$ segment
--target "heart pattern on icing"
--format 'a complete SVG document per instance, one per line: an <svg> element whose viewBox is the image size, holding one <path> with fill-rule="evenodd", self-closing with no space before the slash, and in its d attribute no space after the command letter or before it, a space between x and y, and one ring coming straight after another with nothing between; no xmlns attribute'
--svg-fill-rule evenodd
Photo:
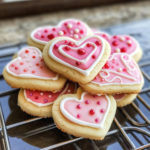
<svg viewBox="0 0 150 150"><path fill-rule="evenodd" d="M90 34L90 30L88 26L86 24L79 20L73 19L62 20L57 26L47 26L38 28L33 31L30 36L33 41L43 44L45 44L54 38L58 37L65 36L72 38L76 40L79 40L86 36Z"/></svg>
<svg viewBox="0 0 150 150"><path fill-rule="evenodd" d="M57 39L50 45L49 52L49 56L56 61L64 65L74 69L86 76L88 76L90 73L94 68L99 61L100 61L105 49L105 44L103 39L99 36L95 35L90 35L92 36L88 36L79 41L76 41L72 39L67 40L69 39L66 37L65 37L62 39Z"/></svg>
<svg viewBox="0 0 150 150"><path fill-rule="evenodd" d="M24 95L27 101L28 101L39 107L41 107L53 104L54 101L60 96L64 94L74 94L76 91L77 86L76 83L69 81L67 81L67 82L63 88L64 89L62 89L59 91L55 93L50 92L34 91L26 89L24 91Z"/></svg>
<svg viewBox="0 0 150 150"><path fill-rule="evenodd" d="M106 33L102 32L94 32L95 35L98 35L105 39L110 45L111 47L111 55L115 53L124 53L128 54L132 56L138 52L139 46L138 42L132 37L128 35L117 35L111 36Z"/></svg>
<svg viewBox="0 0 150 150"><path fill-rule="evenodd" d="M60 109L63 115L69 120L77 124L84 125L82 126L87 126L95 128L103 128L103 125L105 121L110 108L111 103L108 96L104 95L98 96L94 96L86 92L83 92L80 100L75 97L67 97L62 100L60 104Z"/></svg>
<svg viewBox="0 0 150 150"><path fill-rule="evenodd" d="M50 70L45 64L43 60L41 51L38 49L34 47L26 47L22 49L18 52L18 57L11 61L6 67L7 72L15 76L25 78L35 78L49 80L57 80L59 76L59 75Z"/></svg>
<svg viewBox="0 0 150 150"><path fill-rule="evenodd" d="M116 53L110 56L110 57L102 69L96 77L91 82L95 84L99 84L99 86L108 85L112 85L116 84L121 85L126 85L139 84L143 82L143 79L140 71L136 63L132 58L130 55L121 53Z"/></svg>

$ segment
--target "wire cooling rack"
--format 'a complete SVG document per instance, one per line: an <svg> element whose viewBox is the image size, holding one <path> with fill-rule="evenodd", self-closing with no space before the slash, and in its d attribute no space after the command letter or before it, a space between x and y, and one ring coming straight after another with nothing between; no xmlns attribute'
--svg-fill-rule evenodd
<svg viewBox="0 0 150 150"><path fill-rule="evenodd" d="M135 37L140 43L142 47L143 51L143 57L139 64L145 79L145 84L142 90L138 95L135 101L129 105L123 108L118 108L112 126L110 130L107 134L104 140L100 141L85 139L81 137L77 138L62 132L56 128L56 126L52 119L34 118L21 111L17 104L17 96L19 89L14 89L9 86L4 80L2 74L3 67L11 60L13 54L26 45L26 43L22 43L8 44L0 47L0 121L1 125L0 132L0 148L8 150L39 150L37 149L46 150L54 149L69 150L103 150L108 149L127 150L134 149L132 150L150 149L150 59L150 30L149 28L150 24L150 20L143 20L145 21L122 25L105 29L103 29L111 34L129 34Z"/></svg>

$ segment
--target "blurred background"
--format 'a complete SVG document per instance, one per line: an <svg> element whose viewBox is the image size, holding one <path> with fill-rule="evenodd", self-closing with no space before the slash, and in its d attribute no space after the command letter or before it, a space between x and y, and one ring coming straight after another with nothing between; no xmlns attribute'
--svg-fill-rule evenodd
<svg viewBox="0 0 150 150"><path fill-rule="evenodd" d="M55 25L61 20L65 18L75 18L80 19L84 21L93 28L102 28L124 23L144 19L150 17L150 0L140 0L25 0L0 0L0 45L17 42L25 42L28 35L32 30L39 26L48 25Z"/></svg>

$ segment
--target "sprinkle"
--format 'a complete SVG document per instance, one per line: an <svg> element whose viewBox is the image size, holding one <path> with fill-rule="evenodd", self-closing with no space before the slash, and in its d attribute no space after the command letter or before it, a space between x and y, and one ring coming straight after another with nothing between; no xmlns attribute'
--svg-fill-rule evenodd
<svg viewBox="0 0 150 150"><path fill-rule="evenodd" d="M85 103L88 104L89 104L89 100L86 100Z"/></svg>
<svg viewBox="0 0 150 150"><path fill-rule="evenodd" d="M95 59L97 57L94 55L92 55L92 58Z"/></svg>
<svg viewBox="0 0 150 150"><path fill-rule="evenodd" d="M83 55L85 54L85 50L83 48L79 48L81 49L78 49L78 54Z"/></svg>
<svg viewBox="0 0 150 150"><path fill-rule="evenodd" d="M118 41L113 41L112 44L114 46L118 46L119 42L118 44Z"/></svg>
<svg viewBox="0 0 150 150"><path fill-rule="evenodd" d="M95 122L99 122L99 119L97 118L96 117Z"/></svg>
<svg viewBox="0 0 150 150"><path fill-rule="evenodd" d="M86 46L89 47L92 45L89 43L87 43Z"/></svg>
<svg viewBox="0 0 150 150"><path fill-rule="evenodd" d="M51 98L51 95L47 96Z"/></svg>
<svg viewBox="0 0 150 150"><path fill-rule="evenodd" d="M104 113L105 112L104 109L100 109L102 110L99 112Z"/></svg>
<svg viewBox="0 0 150 150"><path fill-rule="evenodd" d="M16 66L14 65L16 64L11 64L12 67Z"/></svg>
<svg viewBox="0 0 150 150"><path fill-rule="evenodd" d="M120 37L120 41L124 41L126 39L124 37Z"/></svg>
<svg viewBox="0 0 150 150"><path fill-rule="evenodd" d="M117 53L121 52L120 51L119 47L118 49L117 47L115 51L117 52L115 53Z"/></svg>
<svg viewBox="0 0 150 150"><path fill-rule="evenodd" d="M94 109L92 109L88 112L92 115L96 114L95 113Z"/></svg>
<svg viewBox="0 0 150 150"><path fill-rule="evenodd" d="M56 37L52 34L50 34L46 37L49 37L47 38L51 40Z"/></svg>
<svg viewBox="0 0 150 150"><path fill-rule="evenodd" d="M67 26L67 28L72 28L73 26L70 22Z"/></svg>
<svg viewBox="0 0 150 150"><path fill-rule="evenodd" d="M81 108L81 105L79 104L75 107L79 109Z"/></svg>
<svg viewBox="0 0 150 150"><path fill-rule="evenodd" d="M34 95L32 94L34 93L30 93L30 96Z"/></svg>
<svg viewBox="0 0 150 150"><path fill-rule="evenodd" d="M100 41L96 41L95 43L98 47L99 45L100 47L101 43Z"/></svg>
<svg viewBox="0 0 150 150"><path fill-rule="evenodd" d="M75 33L79 33L79 29L77 27L74 31Z"/></svg>
<svg viewBox="0 0 150 150"><path fill-rule="evenodd" d="M26 72L29 70L25 69L22 71Z"/></svg>
<svg viewBox="0 0 150 150"><path fill-rule="evenodd" d="M118 70L116 71L121 72L122 70L122 68L118 68Z"/></svg>
<svg viewBox="0 0 150 150"><path fill-rule="evenodd" d="M32 71L32 73L35 73L35 71Z"/></svg>
<svg viewBox="0 0 150 150"><path fill-rule="evenodd" d="M99 106L101 104L99 100L97 103Z"/></svg>
<svg viewBox="0 0 150 150"><path fill-rule="evenodd" d="M20 65L23 65L25 63L21 62L20 61Z"/></svg>
<svg viewBox="0 0 150 150"><path fill-rule="evenodd" d="M36 58L36 56L32 56L32 58Z"/></svg>
<svg viewBox="0 0 150 150"><path fill-rule="evenodd" d="M121 52L126 52L127 50L127 48L126 47L122 47L121 50Z"/></svg>
<svg viewBox="0 0 150 150"><path fill-rule="evenodd" d="M29 50L25 50L25 53L29 53Z"/></svg>
<svg viewBox="0 0 150 150"><path fill-rule="evenodd" d="M35 95L35 99L38 99L40 97L36 96Z"/></svg>
<svg viewBox="0 0 150 150"><path fill-rule="evenodd" d="M68 90L68 92L71 92L71 90Z"/></svg>
<svg viewBox="0 0 150 150"><path fill-rule="evenodd" d="M49 101L46 99L43 101L46 103Z"/></svg>
<svg viewBox="0 0 150 150"><path fill-rule="evenodd" d="M34 65L31 64L28 66L32 67Z"/></svg>
<svg viewBox="0 0 150 150"><path fill-rule="evenodd" d="M43 92L41 92L40 95L43 95Z"/></svg>
<svg viewBox="0 0 150 150"><path fill-rule="evenodd" d="M64 33L63 31L59 31L58 34L59 35L61 36L65 34Z"/></svg>
<svg viewBox="0 0 150 150"><path fill-rule="evenodd" d="M28 62L31 60L27 59L27 63Z"/></svg>
<svg viewBox="0 0 150 150"><path fill-rule="evenodd" d="M79 66L81 63L79 62L75 62L77 63L75 64Z"/></svg>
<svg viewBox="0 0 150 150"><path fill-rule="evenodd" d="M58 44L55 44L54 47L55 48L57 49L59 47Z"/></svg>
<svg viewBox="0 0 150 150"><path fill-rule="evenodd" d="M29 56L25 55L23 56L27 58Z"/></svg>
<svg viewBox="0 0 150 150"><path fill-rule="evenodd" d="M79 114L77 114L77 118L81 118L81 115Z"/></svg>
<svg viewBox="0 0 150 150"><path fill-rule="evenodd" d="M78 39L76 38L80 37L76 34L74 34L73 37L74 39Z"/></svg>

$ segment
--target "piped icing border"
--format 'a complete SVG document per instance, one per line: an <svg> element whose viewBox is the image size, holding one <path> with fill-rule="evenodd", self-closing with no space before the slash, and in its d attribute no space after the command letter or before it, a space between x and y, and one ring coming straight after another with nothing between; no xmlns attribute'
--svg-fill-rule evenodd
<svg viewBox="0 0 150 150"><path fill-rule="evenodd" d="M34 37L34 34L38 31L44 28L52 28L61 27L63 23L67 22L65 21L70 21L81 22L86 28L87 32L85 36L89 35L90 33L90 28L86 25L87 24L79 20L70 18L68 19L62 20L62 21L57 24L59 25L53 26L46 26L40 27L36 29L31 32L30 37L32 40L36 42L44 45L48 43L48 42L40 40Z"/></svg>
<svg viewBox="0 0 150 150"><path fill-rule="evenodd" d="M28 47L22 48L18 53L18 54L17 58L16 58L9 62L6 66L6 71L10 74L17 77L26 78L34 78L48 80L58 80L59 75L57 73L56 76L51 78L43 77L31 74L21 74L17 75L11 71L9 70L9 66L15 62L17 60L22 60L21 56L20 58L19 56L21 52L27 49L32 49L36 50L39 54L39 58L40 56L42 59L42 54L40 50L38 48L29 46Z"/></svg>
<svg viewBox="0 0 150 150"><path fill-rule="evenodd" d="M64 106L66 101L70 101L83 102L84 98L85 95L90 93L86 92L83 92L81 96L81 97L80 101L78 98L74 97L67 97L62 100L60 104L60 109L62 113L66 118L75 123L78 124L85 126L87 126L95 128L102 129L107 116L109 112L111 103L108 96L106 94L105 96L106 100L107 98L108 104L107 110L106 110L104 115L103 118L100 123L96 124L88 122L83 121L76 118L69 114L64 108Z"/></svg>
<svg viewBox="0 0 150 150"><path fill-rule="evenodd" d="M101 41L101 43L102 47L101 52L100 54L94 62L88 69L84 70L77 67L73 66L68 63L67 63L56 57L53 53L53 48L55 44L61 41L68 40L68 38L67 37L63 37L63 39L57 39L50 45L49 52L48 52L50 57L55 60L55 61L60 63L68 67L72 68L77 71L84 75L85 76L89 76L90 72L93 70L96 65L100 60L104 53L105 47L105 43L103 39L104 38L99 37L101 36L93 35L89 35L91 36L88 36L84 38L79 41L77 41L73 39L70 38L69 41L73 42L76 45L74 46L78 46L81 45L80 47L82 46L81 44L85 41L91 38L95 38ZM79 60L77 61L80 61L82 63L84 62L85 64L90 57L87 57L86 60L83 61ZM70 58L68 59L72 59L73 58L69 56L69 55L65 56ZM61 53L63 51L59 48L58 48ZM98 47L93 43L91 43L95 46L93 47ZM90 56L92 55L91 53Z"/></svg>
<svg viewBox="0 0 150 150"><path fill-rule="evenodd" d="M121 59L122 63L127 69L125 70L129 73L127 74L129 75L126 75L119 72L123 72L122 68L121 67L120 71L118 67L118 71L108 70L110 69L103 69L100 71L98 75L104 80L100 82L93 81L95 80L95 78L92 82L91 80L91 83L98 84L99 86L112 85L132 85L139 84L143 83L143 78L141 73L136 63L132 57L130 55L121 53L113 53L115 54L111 55L107 62L112 61L110 60L115 60L114 57L118 55L118 56L121 55ZM123 83L121 77L124 78L126 78L133 81L140 80L140 81L129 83ZM108 77L110 77L111 73L114 74L118 75L119 76L115 76L112 80L107 80ZM135 76L128 76L131 75L132 75L132 71L134 71L137 70L138 74L135 78ZM112 82L116 79L119 79L121 83L116 82L114 83ZM127 56L128 59L126 63L124 59L123 60L124 56ZM103 72L107 74L108 75L104 76L102 74ZM132 65L130 61L134 62L133 63ZM130 62L130 64L127 64L127 62ZM139 77L141 79L136 79ZM105 81L108 83L103 83ZM131 68L132 67L134 68Z"/></svg>

